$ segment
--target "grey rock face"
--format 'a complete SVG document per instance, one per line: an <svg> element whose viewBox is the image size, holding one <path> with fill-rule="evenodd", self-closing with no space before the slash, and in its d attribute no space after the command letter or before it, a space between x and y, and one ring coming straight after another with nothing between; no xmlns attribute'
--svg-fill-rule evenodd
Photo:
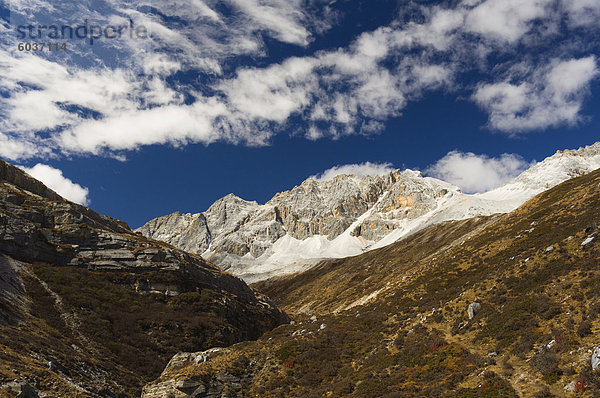
<svg viewBox="0 0 600 398"><path fill-rule="evenodd" d="M154 219L147 223L136 231L145 235L169 243L183 250L193 253L201 253L208 249L210 242L210 235L206 219L203 214L182 214L177 212L172 214Z"/></svg>
<svg viewBox="0 0 600 398"><path fill-rule="evenodd" d="M469 319L473 319L477 313L478 313L481 308L481 304L476 302L469 304L468 309L467 307L467 312Z"/></svg>
<svg viewBox="0 0 600 398"><path fill-rule="evenodd" d="M213 356L226 351L218 348L196 353L180 353L175 355L166 367L161 377L163 380L145 386L142 393L142 398L184 397L203 398L220 398L224 397L231 398L243 397L242 390L244 381L244 376L238 376L222 372L212 374L208 377L188 377L176 380L168 377L169 372L192 365L196 365L202 362L209 362Z"/></svg>
<svg viewBox="0 0 600 398"><path fill-rule="evenodd" d="M597 370L600 366L600 347L595 347L591 357L591 365L593 370Z"/></svg>
<svg viewBox="0 0 600 398"><path fill-rule="evenodd" d="M0 391L3 391L13 393L8 396L14 396L22 398L38 398L39 396L36 390L27 383L20 381L13 381L0 386ZM15 393L17 395L11 395Z"/></svg>
<svg viewBox="0 0 600 398"><path fill-rule="evenodd" d="M46 187L44 184L30 176L22 170L15 167L1 159L0 160L0 180L21 188L29 192L51 200L60 201L64 200L60 195Z"/></svg>
<svg viewBox="0 0 600 398"><path fill-rule="evenodd" d="M186 397L187 398L234 398L243 397L241 379L235 376L224 373L216 375L207 381L200 378L191 378L183 380L170 380L149 386L145 388L142 394L142 398Z"/></svg>
<svg viewBox="0 0 600 398"><path fill-rule="evenodd" d="M22 280L19 274L20 268L19 263L0 253L0 324L9 325L16 325L22 317L22 314L26 311L27 305L27 301L25 297L25 288Z"/></svg>
<svg viewBox="0 0 600 398"><path fill-rule="evenodd" d="M372 240L380 239L396 227L399 222L416 218L434 208L439 198L447 194L449 185L432 179L424 179L420 173L408 170L403 172L396 171L383 176L368 176L360 178L350 175L339 176L329 181L319 181L308 179L290 191L279 193L264 205L246 201L230 194L216 202L204 213L193 215L172 214L152 220L136 230L144 235L167 242L182 249L200 254L209 248L208 257L214 261L224 260L228 253L239 257L249 254L254 258L259 257L279 239L287 234L300 240L316 235L323 235L332 240L340 235L362 215L372 209L371 215L363 220L353 234Z"/></svg>
<svg viewBox="0 0 600 398"><path fill-rule="evenodd" d="M457 188L433 179L424 179L420 173L408 170L395 175L396 180L385 195L381 197L374 207L371 213L360 225L355 234L369 240L377 241L398 227L402 223L413 220L433 210L438 204L440 199L451 191L458 192Z"/></svg>

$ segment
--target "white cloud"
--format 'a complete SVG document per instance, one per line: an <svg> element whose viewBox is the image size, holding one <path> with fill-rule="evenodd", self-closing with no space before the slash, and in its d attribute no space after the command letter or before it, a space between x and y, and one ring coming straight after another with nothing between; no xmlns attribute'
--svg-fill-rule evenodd
<svg viewBox="0 0 600 398"><path fill-rule="evenodd" d="M578 27L583 26L600 25L600 1L596 0L562 0L562 5L568 13L569 17L569 22L574 26Z"/></svg>
<svg viewBox="0 0 600 398"><path fill-rule="evenodd" d="M296 0L229 0L229 2L238 8L252 19L254 23L271 32L275 38L285 42L306 46L309 42L310 34L304 25L304 15L301 11L302 1Z"/></svg>
<svg viewBox="0 0 600 398"><path fill-rule="evenodd" d="M63 176L62 171L44 164L38 164L31 168L21 167L25 172L43 183L49 188L53 190L63 197L69 200L86 206L90 204L89 195L89 190Z"/></svg>
<svg viewBox="0 0 600 398"><path fill-rule="evenodd" d="M235 78L220 83L217 88L224 93L230 106L250 119L259 118L279 122L283 122L293 113L298 111L312 102L311 95L318 90L318 76L314 73L317 65L317 60L313 58L290 58L281 64L262 69L241 69Z"/></svg>
<svg viewBox="0 0 600 398"><path fill-rule="evenodd" d="M498 83L480 85L473 96L474 101L490 114L489 120L490 126L496 129L510 133L515 133L564 125L572 125L578 122L581 117L580 112L591 82L599 73L595 57L591 56L585 58L562 61L553 60L548 66L544 66L533 69L528 74L528 78L516 83L512 83L510 77L506 80Z"/></svg>
<svg viewBox="0 0 600 398"><path fill-rule="evenodd" d="M10 160L15 161L22 159L28 159L36 156L43 157L47 155L51 152L51 148L40 145L38 140L30 134L15 137L15 136L8 135L0 132L0 157Z"/></svg>
<svg viewBox="0 0 600 398"><path fill-rule="evenodd" d="M458 185L465 193L478 193L485 192L502 185L526 170L531 165L518 155L510 154L504 154L497 158L492 158L485 155L477 155L470 152L466 153L458 151L452 151L433 165L430 166L424 171L429 175L453 184Z"/></svg>
<svg viewBox="0 0 600 398"><path fill-rule="evenodd" d="M312 176L310 177L318 181L328 181L340 175L354 175L358 177L369 176L378 176L387 174L395 169L391 163L376 163L366 162L364 163L356 164L338 165L324 171L317 175Z"/></svg>
<svg viewBox="0 0 600 398"><path fill-rule="evenodd" d="M549 11L548 7L555 1L551 0L487 0L480 4L469 12L466 19L466 25L468 30L493 38L503 40L509 42L514 42L520 39L530 28L530 24L536 19L546 16Z"/></svg>
<svg viewBox="0 0 600 398"><path fill-rule="evenodd" d="M220 138L213 126L214 119L224 112L224 106L214 101L203 103L198 102L189 106L165 106L144 110L123 113L117 116L101 120L88 120L63 133L57 138L62 148L67 151L100 154L103 149L118 150L134 149L143 145L162 144L181 145L192 142L208 144L214 142Z"/></svg>
<svg viewBox="0 0 600 398"><path fill-rule="evenodd" d="M311 140L355 134L377 134L383 130L387 119L400 116L409 102L418 100L432 90L475 89L472 99L489 114L489 127L511 134L578 122L586 92L598 71L594 56L540 65L536 58L539 25L560 17L578 26L594 27L589 16L600 10L596 0L561 0L562 8L552 11L551 0L463 0L452 7L420 6L423 22L396 20L385 26L358 35L347 47L324 50L261 67L243 66L233 70L238 56L249 55L255 59L267 56L264 40L265 35L286 44L306 47L316 35L328 29L337 17L328 0L227 0L229 12L222 12L216 0L194 0L186 2L154 0L149 3L161 12L152 12L120 0L111 0L105 5L113 10L89 10L95 3L58 2L46 10L81 21L90 14L99 21L145 25L151 33L149 41L123 40L104 43L119 56L102 59L89 49L72 51L94 67L82 67L66 54L50 58L0 49L0 84L9 94L0 98L0 155L12 160L69 154L115 155L114 151L127 151L154 144L183 145L194 142L209 144L217 141L265 146L274 135L289 129L291 120L301 119L299 129ZM51 3L40 0L19 0L16 9L28 13ZM485 83L461 83L461 74L475 72L470 75L485 76ZM505 65L490 66L488 55L510 56ZM527 63L512 54L518 44L520 52L531 48ZM197 79L174 79L174 74L200 71ZM568 60L575 45L553 52ZM526 73L513 72L521 63Z"/></svg>

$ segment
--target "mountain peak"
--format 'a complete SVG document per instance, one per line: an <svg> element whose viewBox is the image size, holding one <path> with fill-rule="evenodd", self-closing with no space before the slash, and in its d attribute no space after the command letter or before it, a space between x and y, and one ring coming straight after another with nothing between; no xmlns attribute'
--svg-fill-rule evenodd
<svg viewBox="0 0 600 398"><path fill-rule="evenodd" d="M394 170L379 176L359 176L351 174L341 174L325 181L310 177L290 190L277 194L264 205L246 201L232 194L220 199L205 212L205 225L199 219L197 224L176 223L178 229L172 230L165 226L148 236L160 239L168 237L167 241L177 246L201 236L204 244L194 245L197 253L203 253L211 261L249 280L255 280L277 272L287 272L300 264L322 258L351 256L392 243L431 225L453 220L461 220L479 216L510 212L537 194L566 180L600 168L600 142L577 150L560 152L536 164L504 186L484 194L468 195L452 184L430 177L426 177L418 170Z"/></svg>

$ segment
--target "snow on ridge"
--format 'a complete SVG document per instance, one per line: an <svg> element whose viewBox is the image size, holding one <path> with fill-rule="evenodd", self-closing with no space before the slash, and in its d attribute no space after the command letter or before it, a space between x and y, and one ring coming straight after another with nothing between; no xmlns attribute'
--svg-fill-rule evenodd
<svg viewBox="0 0 600 398"><path fill-rule="evenodd" d="M329 258L339 258L353 256L368 250L384 247L432 225L447 221L463 220L474 217L511 212L536 195L567 180L590 172L600 168L600 143L573 151L561 151L541 162L537 163L505 185L482 194L465 194L453 185L431 177L421 177L425 184L446 184L450 193L441 198L435 208L420 217L402 222L400 226L376 242L361 242L359 238L352 236L351 232L375 210L377 204L362 215L341 235L330 241L324 236L319 236L317 245L313 237L302 240L285 237L277 241L272 248L273 254L257 261L261 265L245 267L242 277L248 275L253 282L281 273L293 273L298 265L288 268L287 264L297 264L303 260ZM377 203L381 202L390 193L386 190Z"/></svg>
<svg viewBox="0 0 600 398"><path fill-rule="evenodd" d="M174 240L182 236L195 236L202 228L207 238L198 240L191 246L208 248L202 255L216 264L251 283L274 276L304 271L326 258L339 258L357 255L365 251L384 247L434 224L513 211L534 196L564 181L600 168L600 143L575 150L560 151L533 166L503 186L481 194L464 194L457 186L432 177L425 177L417 170L395 170L383 176L365 176L339 175L328 181L316 181L310 178L288 191L277 194L263 205L230 195L218 201L205 212L198 215L175 215L164 228L160 222L153 234ZM194 227L194 231L171 230L166 227L187 229L186 225ZM181 219L198 218L197 222L191 224ZM207 217L203 225L202 217Z"/></svg>

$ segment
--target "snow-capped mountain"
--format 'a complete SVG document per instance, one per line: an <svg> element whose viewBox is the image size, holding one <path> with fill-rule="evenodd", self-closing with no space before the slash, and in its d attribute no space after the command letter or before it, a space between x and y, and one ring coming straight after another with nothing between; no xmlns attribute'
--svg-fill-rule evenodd
<svg viewBox="0 0 600 398"><path fill-rule="evenodd" d="M347 257L390 244L432 224L512 211L537 194L566 180L600 168L600 143L576 150L560 151L529 169L505 185L483 194L466 195L456 186L411 170L395 171L383 176L366 176L340 175L329 181L320 181L310 178L291 190L277 194L264 205L247 201L231 194L215 202L206 212L195 215L176 213L152 220L137 230L147 236L165 241L185 250L201 254L224 269L253 282L275 275L300 271L314 265L319 259Z"/></svg>

